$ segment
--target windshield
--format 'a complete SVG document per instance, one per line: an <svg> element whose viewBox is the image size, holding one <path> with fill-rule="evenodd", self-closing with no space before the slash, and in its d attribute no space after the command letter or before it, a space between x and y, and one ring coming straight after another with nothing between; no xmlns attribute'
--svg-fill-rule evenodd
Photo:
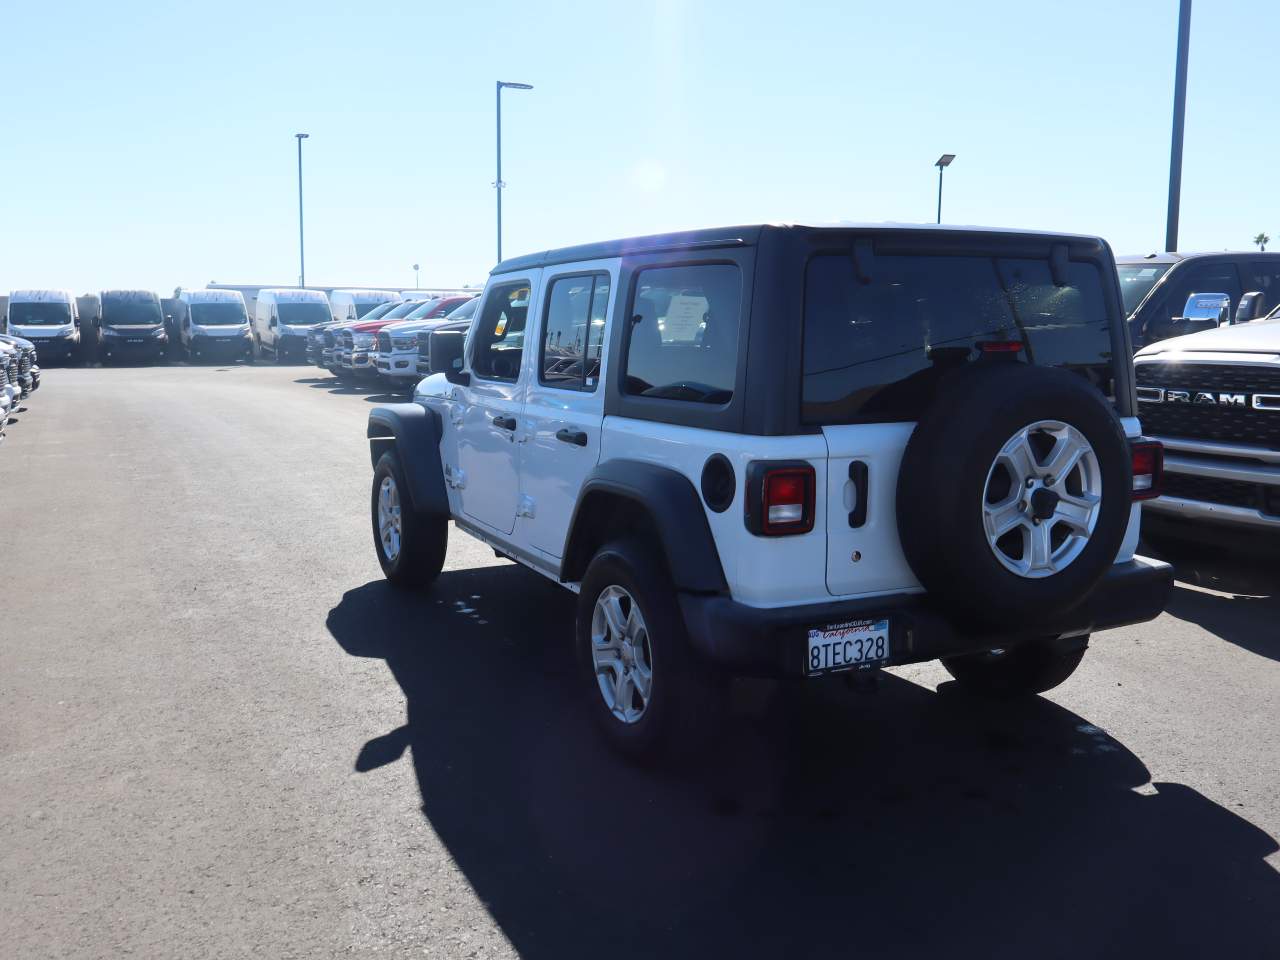
<svg viewBox="0 0 1280 960"><path fill-rule="evenodd" d="M102 297L101 321L104 326L129 325L160 325L163 320L158 300L153 297L108 296Z"/></svg>
<svg viewBox="0 0 1280 960"><path fill-rule="evenodd" d="M428 319L440 302L437 298L416 304L414 309L407 315L406 319L413 320Z"/></svg>
<svg viewBox="0 0 1280 960"><path fill-rule="evenodd" d="M233 325L248 323L245 308L240 303L230 302L219 302L215 303L197 303L189 305L192 324L200 326Z"/></svg>
<svg viewBox="0 0 1280 960"><path fill-rule="evenodd" d="M44 302L11 302L9 306L9 322L15 325L64 325L72 322L70 307L68 303Z"/></svg>
<svg viewBox="0 0 1280 960"><path fill-rule="evenodd" d="M316 302L277 303L277 315L279 323L294 326L311 325L332 320L332 314L327 304Z"/></svg>
<svg viewBox="0 0 1280 960"><path fill-rule="evenodd" d="M1172 265L1166 264L1144 263L1140 264L1122 264L1117 267L1119 275L1124 309L1127 315L1131 315L1153 287Z"/></svg>
<svg viewBox="0 0 1280 960"><path fill-rule="evenodd" d="M459 306L447 314L447 319L456 321L459 320L468 320L472 318L475 312L479 302L480 297L475 297Z"/></svg>
<svg viewBox="0 0 1280 960"><path fill-rule="evenodd" d="M382 319L390 320L407 318L411 316L413 312L423 304L419 301L406 301L395 305L390 311L383 315Z"/></svg>
<svg viewBox="0 0 1280 960"><path fill-rule="evenodd" d="M390 302L372 303L358 303L354 304L357 318L373 320L381 317L392 309L397 305L397 301L388 301Z"/></svg>

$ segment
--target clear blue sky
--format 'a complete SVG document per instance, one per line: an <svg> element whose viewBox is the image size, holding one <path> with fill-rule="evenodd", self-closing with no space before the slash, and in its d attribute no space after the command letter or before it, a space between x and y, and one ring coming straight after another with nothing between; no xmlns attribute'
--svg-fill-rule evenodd
<svg viewBox="0 0 1280 960"><path fill-rule="evenodd" d="M1101 233L1118 252L1147 252L1163 245L1177 0L938 0L762 3L751 0L633 0L629 3L467 2L139 4L11 3L4 16L3 82L0 86L0 287L196 287L208 281L293 283L297 279L295 131L304 131L308 280L411 285L415 260L432 285L482 281L494 259L494 80L532 82L535 91L504 94L506 254L560 245L683 227L774 220L933 220L938 154L958 154L945 182L944 221ZM1280 5L1271 0L1198 0L1193 18L1181 248L1239 248L1261 230L1280 238L1280 87L1273 68L1280 51Z"/></svg>

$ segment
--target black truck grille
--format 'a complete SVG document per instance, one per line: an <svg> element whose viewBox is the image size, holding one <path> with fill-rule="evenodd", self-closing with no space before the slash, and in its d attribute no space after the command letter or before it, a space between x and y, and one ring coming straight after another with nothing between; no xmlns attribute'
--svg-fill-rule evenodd
<svg viewBox="0 0 1280 960"><path fill-rule="evenodd" d="M1259 509L1262 504L1262 489L1260 485L1239 481L1205 477L1171 472L1167 472L1164 477L1162 495L1229 506Z"/></svg>
<svg viewBox="0 0 1280 960"><path fill-rule="evenodd" d="M1155 435L1250 445L1280 450L1280 409L1256 409L1251 406L1254 394L1280 395L1280 367L1257 365L1177 363L1150 362L1137 364L1135 369L1137 386L1189 391L1192 397L1197 393L1210 393L1216 398L1223 393L1247 395L1243 406L1218 403L1172 402L1140 402L1138 412L1144 432Z"/></svg>

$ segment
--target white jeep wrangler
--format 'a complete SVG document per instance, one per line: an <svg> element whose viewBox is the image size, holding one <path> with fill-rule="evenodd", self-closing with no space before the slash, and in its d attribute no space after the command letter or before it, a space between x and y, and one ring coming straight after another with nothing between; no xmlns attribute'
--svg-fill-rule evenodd
<svg viewBox="0 0 1280 960"><path fill-rule="evenodd" d="M393 584L426 585L442 572L449 523L578 594L576 641L584 687L607 738L633 756L650 756L680 746L715 711L729 675L822 676L939 658L961 684L994 696L1042 693L1073 673L1094 630L1152 619L1162 610L1172 582L1169 565L1137 556L1140 500L1158 494L1162 450L1139 436L1129 347L1112 253L1097 238L989 230L851 225L736 227L594 244L506 260L494 269L468 331L432 334L429 376L410 403L376 408L370 415L373 535L381 566Z"/></svg>

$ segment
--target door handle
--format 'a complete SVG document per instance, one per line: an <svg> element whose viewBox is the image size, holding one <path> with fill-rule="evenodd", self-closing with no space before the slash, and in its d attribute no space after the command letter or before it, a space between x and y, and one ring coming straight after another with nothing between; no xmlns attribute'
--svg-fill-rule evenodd
<svg viewBox="0 0 1280 960"><path fill-rule="evenodd" d="M492 418L493 425L501 429L513 431L517 428L517 422L514 417L498 416Z"/></svg>
<svg viewBox="0 0 1280 960"><path fill-rule="evenodd" d="M588 441L587 435L584 431L567 429L559 429L556 434L556 438L560 441L574 445L585 447Z"/></svg>

